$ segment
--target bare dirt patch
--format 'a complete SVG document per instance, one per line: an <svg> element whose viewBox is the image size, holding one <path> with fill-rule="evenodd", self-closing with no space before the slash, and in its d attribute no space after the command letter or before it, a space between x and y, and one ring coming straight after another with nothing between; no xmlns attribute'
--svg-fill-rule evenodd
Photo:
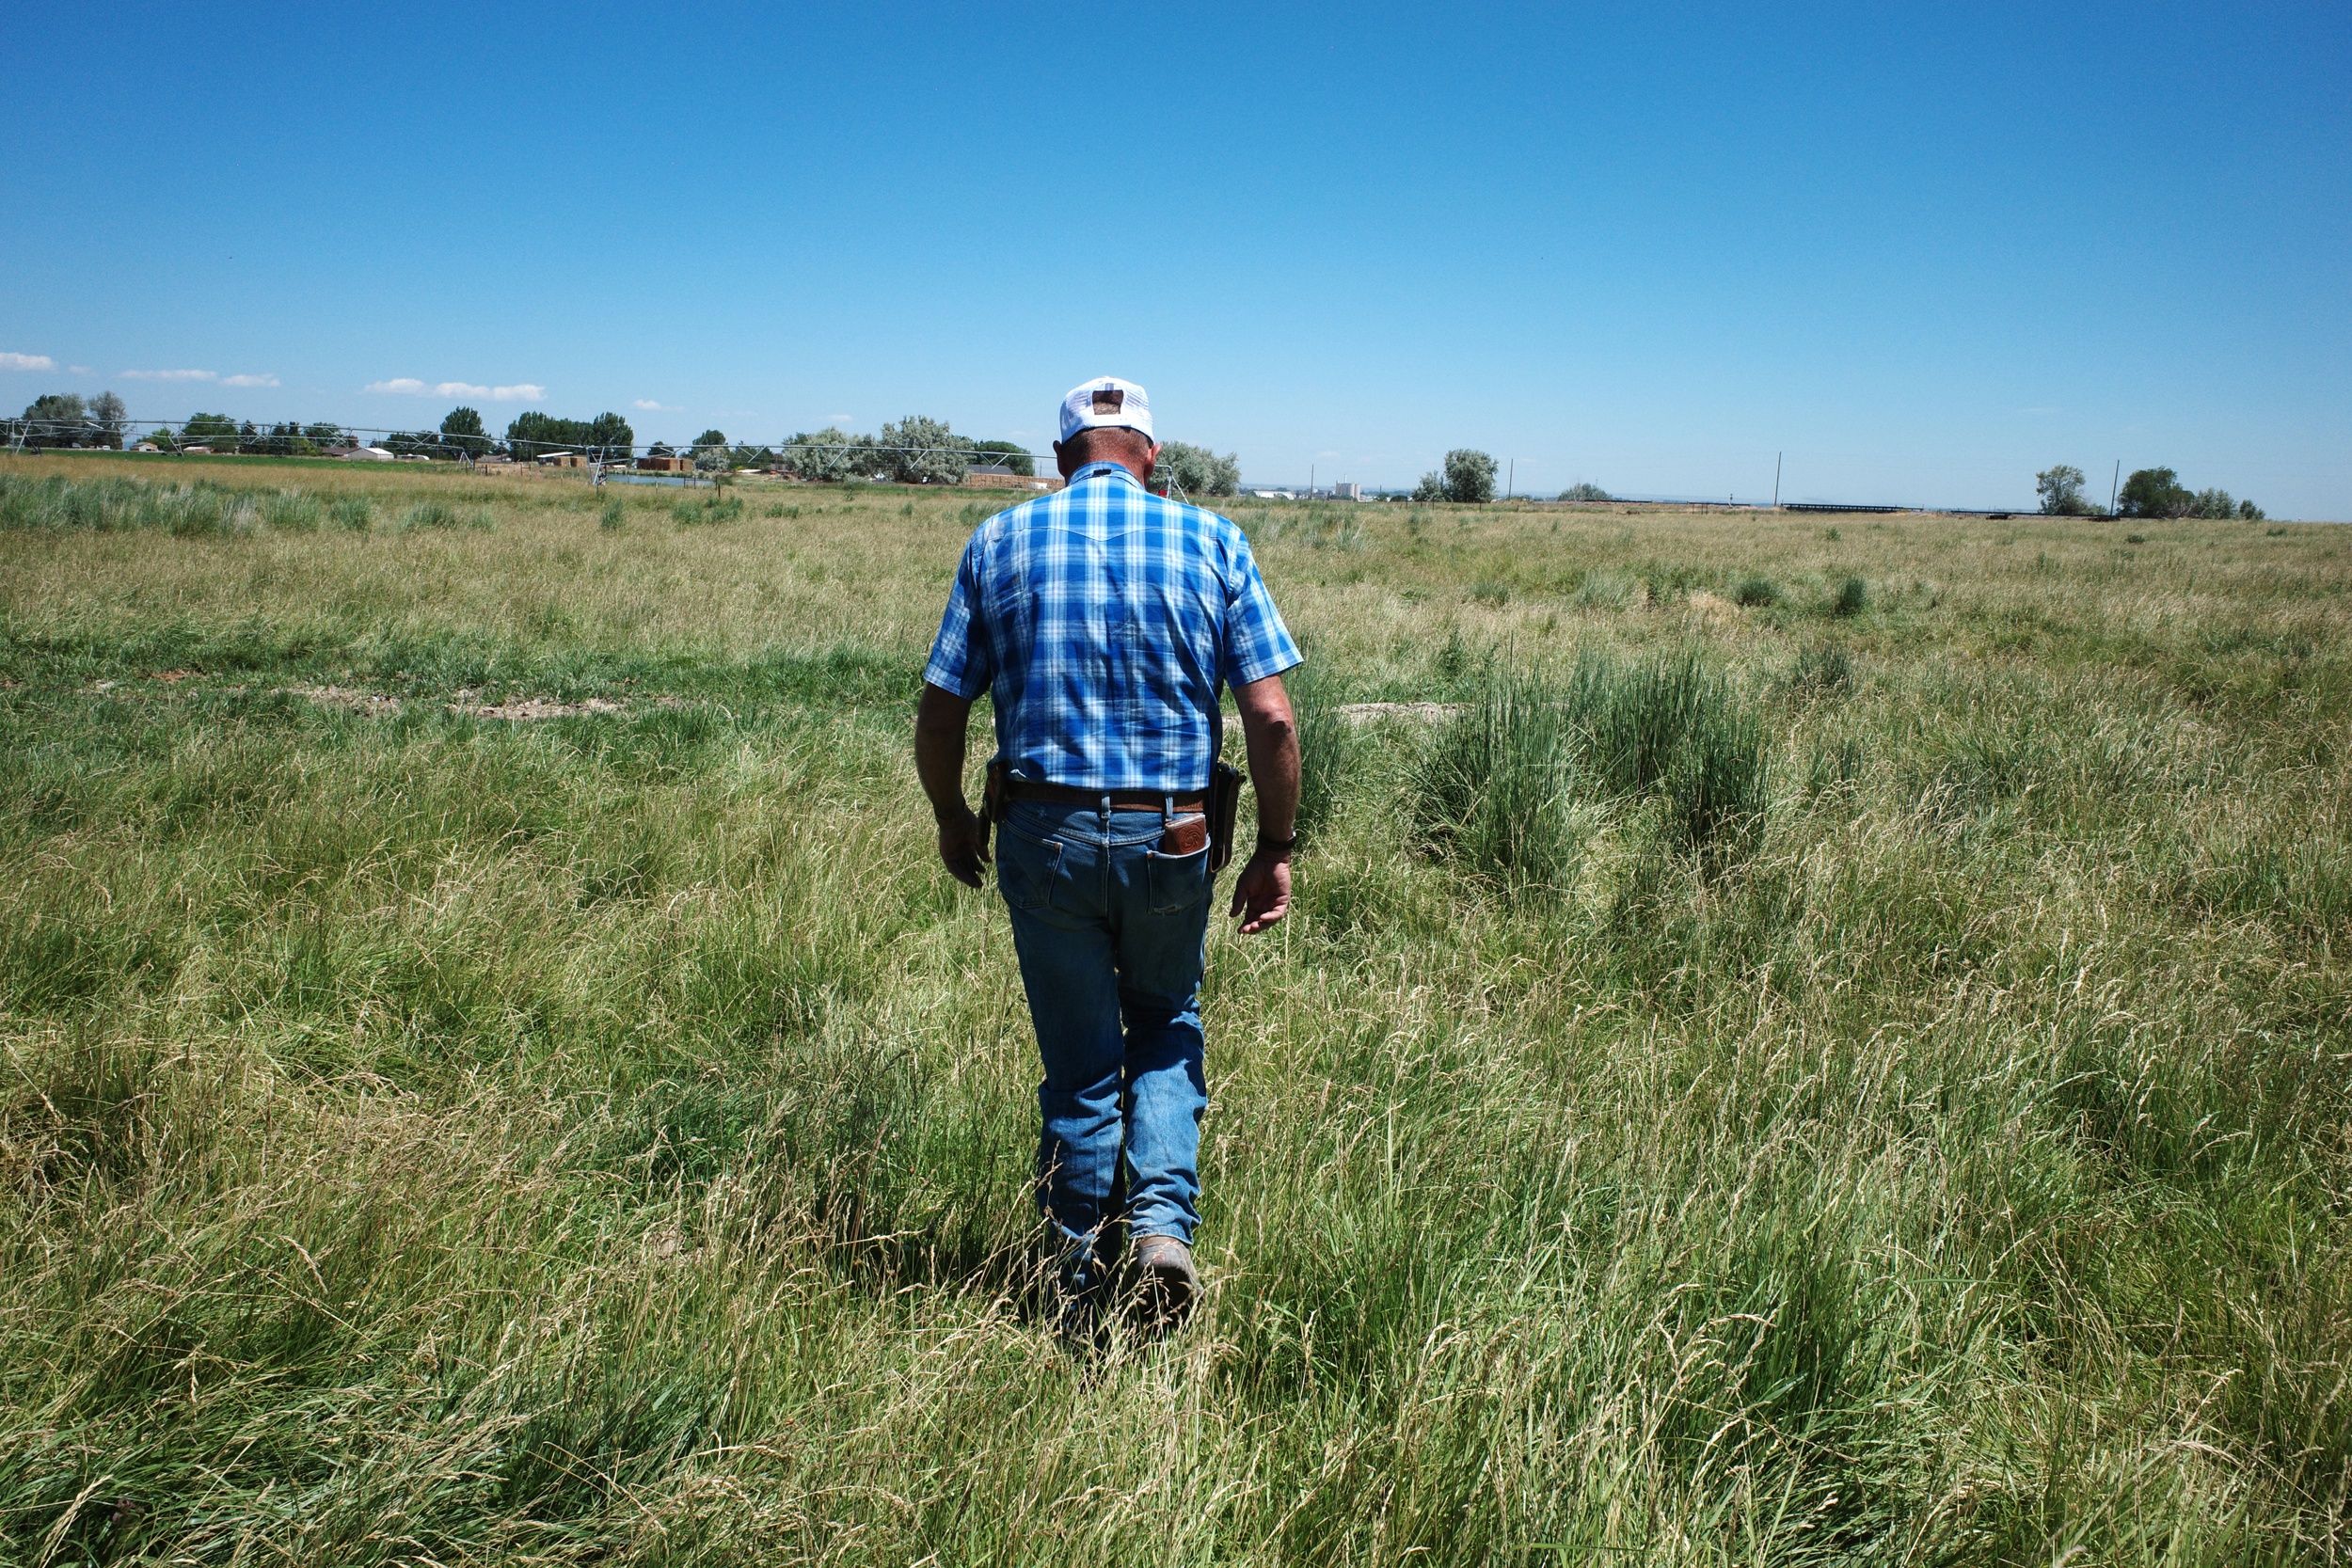
<svg viewBox="0 0 2352 1568"><path fill-rule="evenodd" d="M1390 718L1401 718L1422 722L1438 722L1452 718L1463 710L1465 705L1428 702L1411 703L1389 703L1376 702L1338 705L1335 711L1351 723L1360 725Z"/></svg>
<svg viewBox="0 0 2352 1568"><path fill-rule="evenodd" d="M566 703L546 698L525 698L496 704L479 705L462 701L449 705L452 712L483 719L516 721L530 721L594 715L622 714L628 711L628 704L592 697L577 703Z"/></svg>
<svg viewBox="0 0 2352 1568"><path fill-rule="evenodd" d="M335 706L372 717L387 717L397 715L402 709L401 700L396 697L330 685L294 687L278 689L286 694L299 696L323 705Z"/></svg>

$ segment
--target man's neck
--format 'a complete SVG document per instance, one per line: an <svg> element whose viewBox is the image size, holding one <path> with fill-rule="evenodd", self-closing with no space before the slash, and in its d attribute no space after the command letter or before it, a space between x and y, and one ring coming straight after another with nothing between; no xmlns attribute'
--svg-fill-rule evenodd
<svg viewBox="0 0 2352 1568"><path fill-rule="evenodd" d="M1113 477L1141 485L1142 480L1124 463L1117 459L1102 459L1090 461L1081 466L1072 473L1067 483L1073 484L1095 478Z"/></svg>

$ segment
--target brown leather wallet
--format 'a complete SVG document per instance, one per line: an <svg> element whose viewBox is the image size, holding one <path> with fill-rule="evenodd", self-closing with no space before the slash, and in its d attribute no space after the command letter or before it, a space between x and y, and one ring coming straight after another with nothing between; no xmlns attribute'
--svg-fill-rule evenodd
<svg viewBox="0 0 2352 1568"><path fill-rule="evenodd" d="M1159 853L1169 856L1187 856L1199 853L1207 847L1209 841L1209 824L1206 815L1196 814L1172 819L1168 822L1157 847Z"/></svg>

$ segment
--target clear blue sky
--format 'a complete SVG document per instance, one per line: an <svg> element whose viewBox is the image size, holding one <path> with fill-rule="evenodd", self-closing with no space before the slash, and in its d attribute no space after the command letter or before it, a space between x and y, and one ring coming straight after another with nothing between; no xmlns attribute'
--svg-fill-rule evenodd
<svg viewBox="0 0 2352 1568"><path fill-rule="evenodd" d="M2352 515L2352 15L2337 4L1749 8L787 8L404 7L352 13L305 8L31 8L9 18L0 255L0 404L111 386L144 418L209 410L407 427L473 402L497 430L524 406L576 418L618 408L647 440L719 429L761 441L837 421L862 431L914 411L1042 448L1057 395L1098 372L1145 383L1164 436L1238 451L1251 480L1407 483L1456 445L1516 460L1518 487L1546 493L1585 478L1624 493L1766 498L1785 449L1784 498L2030 505L2034 470L2071 461L2103 496L2115 460L2252 497L2277 515ZM460 397L368 389L401 381L488 388Z"/></svg>

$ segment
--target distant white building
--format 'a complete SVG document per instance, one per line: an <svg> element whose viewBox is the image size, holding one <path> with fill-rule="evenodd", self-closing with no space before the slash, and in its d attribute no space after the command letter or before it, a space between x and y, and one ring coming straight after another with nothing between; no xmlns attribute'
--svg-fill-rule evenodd
<svg viewBox="0 0 2352 1568"><path fill-rule="evenodd" d="M1330 492L1332 499L1359 501L1363 499L1362 485L1357 483L1340 483L1334 484Z"/></svg>

